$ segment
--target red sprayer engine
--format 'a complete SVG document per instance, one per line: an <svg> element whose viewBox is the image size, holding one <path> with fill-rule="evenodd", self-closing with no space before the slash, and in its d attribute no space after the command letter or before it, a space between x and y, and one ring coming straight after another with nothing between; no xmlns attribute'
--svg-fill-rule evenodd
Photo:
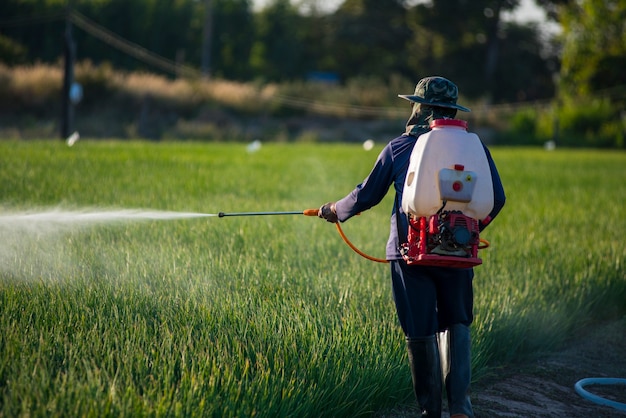
<svg viewBox="0 0 626 418"><path fill-rule="evenodd" d="M432 215L428 218L409 216L408 242L403 244L401 248L403 258L410 264L417 264L461 268L467 268L481 264L482 260L477 256L480 243L478 221L457 211L443 211L439 214Z"/></svg>
<svg viewBox="0 0 626 418"><path fill-rule="evenodd" d="M467 132L467 122L451 119L434 120L431 126L432 130L419 138L412 152L403 193L402 208L408 216L409 222L407 242L401 245L402 255L408 264L466 268L481 264L482 260L477 256L481 240L479 236L479 218L485 226L489 221L489 214L493 206L493 189L489 164L482 144L475 134Z"/></svg>

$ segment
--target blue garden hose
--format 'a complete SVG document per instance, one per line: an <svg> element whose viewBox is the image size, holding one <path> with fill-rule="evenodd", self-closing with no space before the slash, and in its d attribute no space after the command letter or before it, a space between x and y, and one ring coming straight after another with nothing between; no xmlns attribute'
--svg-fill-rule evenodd
<svg viewBox="0 0 626 418"><path fill-rule="evenodd" d="M626 404L624 403L609 400L593 394L585 390L583 386L590 385L626 385L626 379L622 378L585 378L578 381L575 385L575 389L578 394L584 398L598 404L612 407L621 411L626 411Z"/></svg>

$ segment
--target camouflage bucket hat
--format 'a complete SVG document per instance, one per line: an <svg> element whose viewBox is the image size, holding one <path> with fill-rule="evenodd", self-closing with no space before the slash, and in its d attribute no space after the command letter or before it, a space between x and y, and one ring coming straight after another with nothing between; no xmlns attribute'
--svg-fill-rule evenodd
<svg viewBox="0 0 626 418"><path fill-rule="evenodd" d="M457 109L466 112L471 110L456 103L458 96L458 87L452 82L444 77L435 76L423 78L419 81L416 86L414 95L399 95L397 96L413 102L420 103L432 106Z"/></svg>

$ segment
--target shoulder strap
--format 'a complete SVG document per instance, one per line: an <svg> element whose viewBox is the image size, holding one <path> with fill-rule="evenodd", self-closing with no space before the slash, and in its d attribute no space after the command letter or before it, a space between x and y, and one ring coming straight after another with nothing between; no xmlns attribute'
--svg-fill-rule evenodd
<svg viewBox="0 0 626 418"><path fill-rule="evenodd" d="M401 245L407 242L407 237L403 232L401 229L400 225L401 221L400 204L398 197L398 194L396 193L394 198L395 204L396 226L399 245L400 247Z"/></svg>

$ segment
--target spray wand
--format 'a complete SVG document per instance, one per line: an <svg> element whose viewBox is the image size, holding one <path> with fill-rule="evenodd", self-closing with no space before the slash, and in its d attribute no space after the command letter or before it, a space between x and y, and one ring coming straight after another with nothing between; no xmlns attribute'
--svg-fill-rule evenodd
<svg viewBox="0 0 626 418"><path fill-rule="evenodd" d="M279 215L295 215L314 216L318 216L318 209L307 209L303 211L290 211L268 212L239 212L229 213L219 212L218 217L245 216L256 216Z"/></svg>
<svg viewBox="0 0 626 418"><path fill-rule="evenodd" d="M236 212L230 213L220 212L216 215L221 218L223 217L246 216L262 216L285 215L291 215L318 216L319 210L317 209L306 209L302 211L254 212ZM358 249L347 237L340 226L339 222L335 223L335 224L338 231L344 242L356 253L369 260L381 263L388 263L388 260L374 257L367 254Z"/></svg>

